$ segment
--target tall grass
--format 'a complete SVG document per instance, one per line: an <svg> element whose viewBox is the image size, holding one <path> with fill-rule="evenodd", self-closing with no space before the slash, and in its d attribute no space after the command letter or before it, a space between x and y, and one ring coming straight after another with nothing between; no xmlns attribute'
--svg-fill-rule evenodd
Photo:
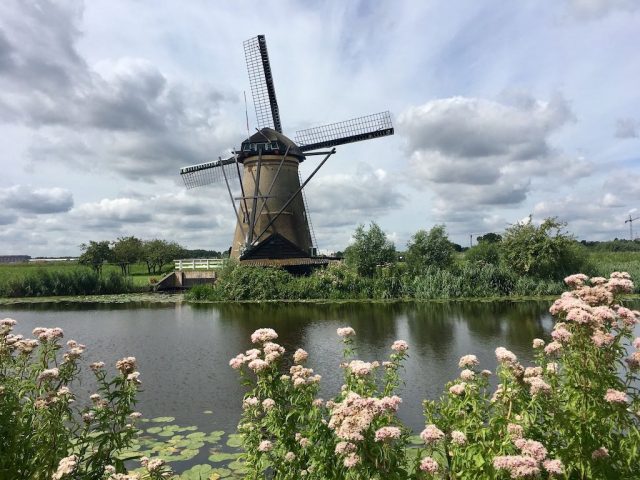
<svg viewBox="0 0 640 480"><path fill-rule="evenodd" d="M591 252L589 260L593 267L595 275L608 277L611 272L616 271L626 271L635 279L640 278L640 252L635 251L618 251L616 252ZM640 293L640 281L635 284L635 293Z"/></svg>
<svg viewBox="0 0 640 480"><path fill-rule="evenodd" d="M355 271L343 265L338 265L315 271L311 276L295 277L282 270L260 267L232 266L224 271L216 285L195 287L187 293L187 299L195 301L279 300L299 300L322 299L334 300L351 299L414 299L419 300L519 296L560 294L564 285L560 282L518 276L506 268L485 264L467 264L448 270L431 267L417 275L409 275L402 266L379 268L373 278L359 276Z"/></svg>
<svg viewBox="0 0 640 480"><path fill-rule="evenodd" d="M131 280L114 271L107 271L100 275L88 267L76 266L62 269L44 268L32 268L20 270L16 270L14 275L5 275L0 280L0 296L9 297L28 297L74 295L91 295L125 293L133 291L133 286Z"/></svg>

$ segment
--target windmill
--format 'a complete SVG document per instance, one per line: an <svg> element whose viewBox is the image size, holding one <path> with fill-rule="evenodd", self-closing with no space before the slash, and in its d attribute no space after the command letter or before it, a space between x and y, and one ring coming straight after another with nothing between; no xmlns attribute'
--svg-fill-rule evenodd
<svg viewBox="0 0 640 480"><path fill-rule="evenodd" d="M271 264L287 265L319 263L311 261L316 252L303 189L336 150L335 146L394 134L394 129L388 111L295 132L295 142L283 134L272 74L264 35L259 35L244 42L244 51L258 127L255 133L243 141L232 157L182 168L180 172L187 189L224 181L237 219L230 256L249 263L267 264L264 260L280 260ZM299 164L314 154L323 158L306 180L302 181L299 172ZM240 195L234 196L234 189Z"/></svg>
<svg viewBox="0 0 640 480"><path fill-rule="evenodd" d="M633 226L633 221L638 220L640 219L640 217L633 218L632 219L631 214L629 214L629 217L626 221L625 219L625 224L628 223L629 223L630 233L630 240L632 241L634 240L633 235L632 224Z"/></svg>

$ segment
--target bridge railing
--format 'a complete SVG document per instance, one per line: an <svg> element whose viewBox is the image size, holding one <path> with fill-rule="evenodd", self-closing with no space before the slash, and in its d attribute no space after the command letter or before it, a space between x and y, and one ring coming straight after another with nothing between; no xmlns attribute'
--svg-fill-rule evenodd
<svg viewBox="0 0 640 480"><path fill-rule="evenodd" d="M225 259L180 259L174 260L174 268L176 271L189 270L212 270L224 268L223 267L225 263Z"/></svg>

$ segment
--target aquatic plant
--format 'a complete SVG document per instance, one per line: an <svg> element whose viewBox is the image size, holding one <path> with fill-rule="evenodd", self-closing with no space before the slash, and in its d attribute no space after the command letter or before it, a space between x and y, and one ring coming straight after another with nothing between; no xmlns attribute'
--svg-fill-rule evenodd
<svg viewBox="0 0 640 480"><path fill-rule="evenodd" d="M239 426L249 478L307 479L445 479L567 478L586 479L637 478L637 453L640 448L640 399L638 392L640 364L640 338L633 338L633 328L640 320L640 313L622 306L618 296L634 291L629 274L615 271L609 278L572 275L564 279L571 290L564 293L549 310L557 319L549 340L535 339L532 346L536 355L533 365L523 366L514 353L503 347L496 348L496 373L482 369L476 356L470 353L459 360L460 376L448 384L440 400L424 402L425 429L416 438L397 418L402 365L410 347L402 340L393 343L388 360L367 362L355 358L354 331L350 326L337 329L344 344L344 384L336 397L328 401L317 398L320 379L307 365L308 353L298 350L290 360L283 347L275 343L277 332L264 328L252 334L253 347L230 360L230 366L238 371L248 391L243 400L243 413ZM284 375L284 365L291 365Z"/></svg>
<svg viewBox="0 0 640 480"><path fill-rule="evenodd" d="M125 459L117 455L120 450L129 446L137 433L135 422L142 414L133 410L140 382L135 357L126 357L116 363L117 374L109 378L104 362L95 362L90 365L95 377L96 389L88 401L81 401L73 390L86 347L73 340L66 341L66 348L62 345L63 329L38 327L33 330L31 339L12 333L17 322L11 318L0 319L0 478L21 479L126 479ZM169 471L162 461L142 458L146 478L157 479Z"/></svg>

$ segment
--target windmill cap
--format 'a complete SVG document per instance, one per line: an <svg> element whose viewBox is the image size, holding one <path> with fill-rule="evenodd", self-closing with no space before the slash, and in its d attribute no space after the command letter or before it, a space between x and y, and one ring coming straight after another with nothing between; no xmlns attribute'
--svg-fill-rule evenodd
<svg viewBox="0 0 640 480"><path fill-rule="evenodd" d="M288 151L287 155L295 157L302 161L306 158L296 143L283 134L271 128L265 127L242 142L238 159L243 160L246 158L258 155L261 150L263 155L267 154L283 155Z"/></svg>

